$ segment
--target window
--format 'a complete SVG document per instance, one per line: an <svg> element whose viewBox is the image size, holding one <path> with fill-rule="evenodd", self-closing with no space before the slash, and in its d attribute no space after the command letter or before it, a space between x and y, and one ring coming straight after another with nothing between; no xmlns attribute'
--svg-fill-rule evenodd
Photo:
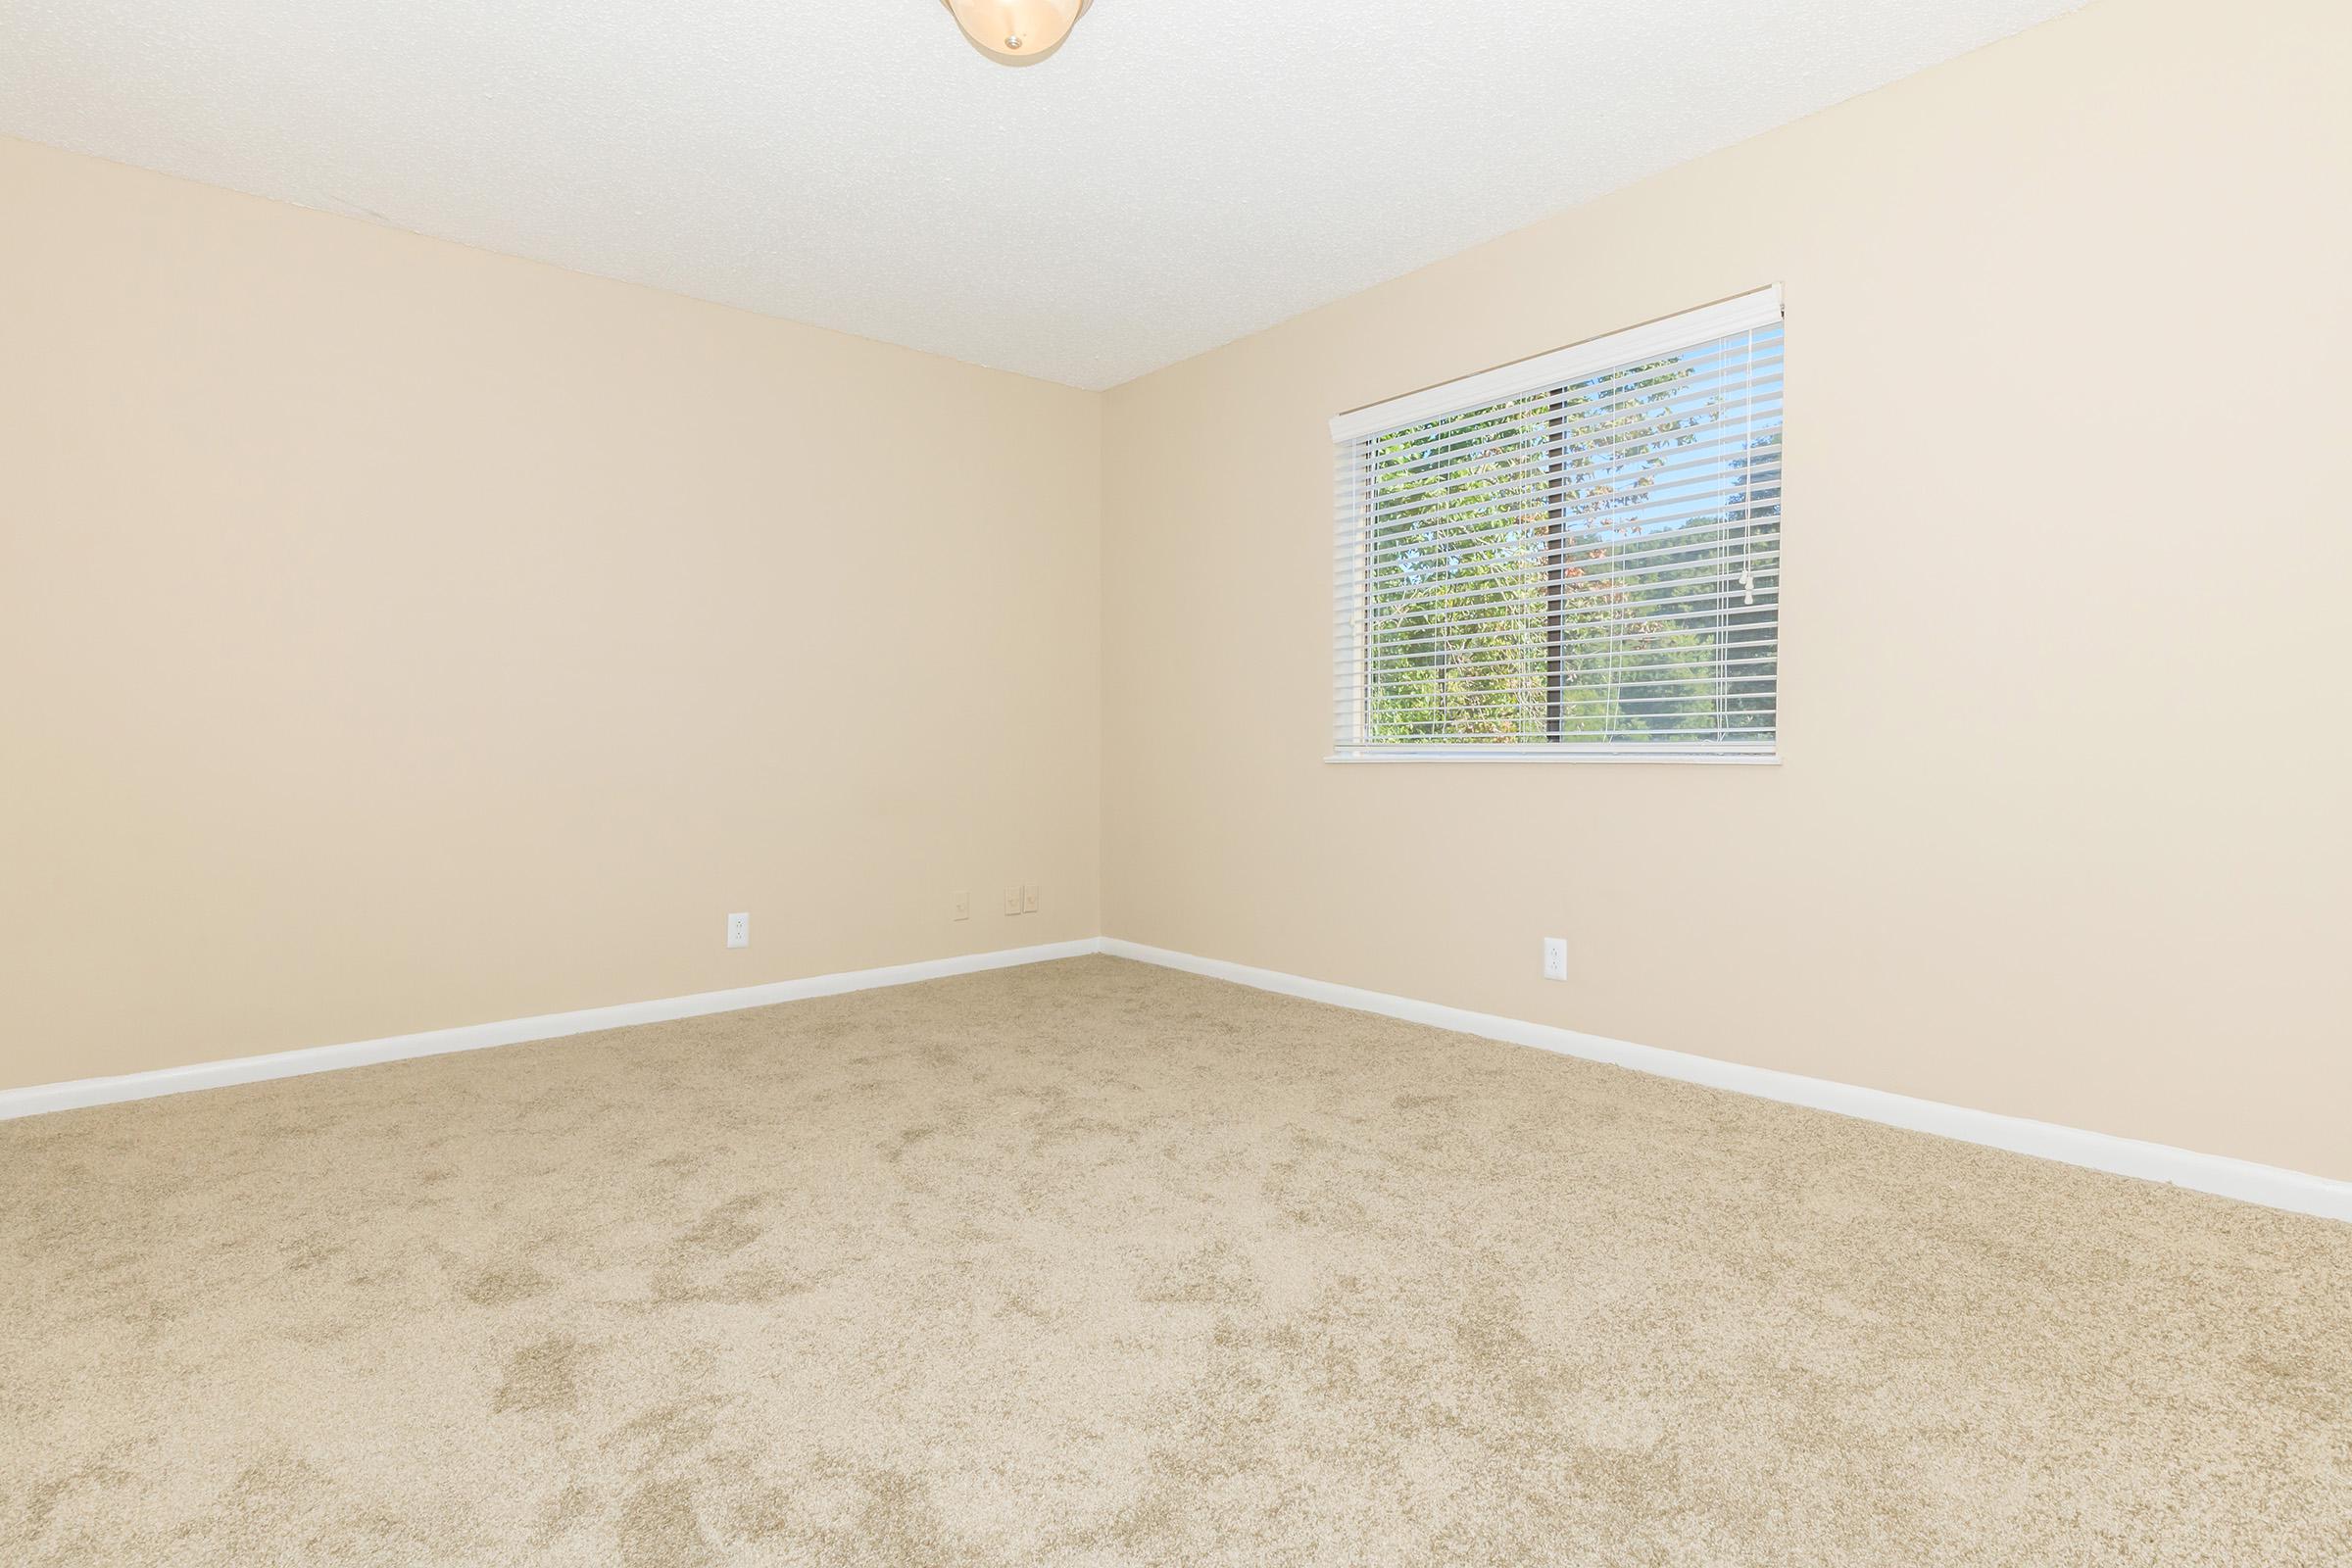
<svg viewBox="0 0 2352 1568"><path fill-rule="evenodd" d="M1620 760L1769 760L1776 752L1781 520L1783 331L1779 289L1773 288L1343 416L1332 422L1338 462L1335 760L1409 757L1546 757Z"/></svg>

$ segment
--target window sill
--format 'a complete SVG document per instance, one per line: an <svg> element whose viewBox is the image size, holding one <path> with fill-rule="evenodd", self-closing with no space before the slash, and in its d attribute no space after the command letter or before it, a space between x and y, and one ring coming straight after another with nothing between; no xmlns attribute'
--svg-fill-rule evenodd
<svg viewBox="0 0 2352 1568"><path fill-rule="evenodd" d="M1778 753L1745 753L1660 752L1654 749L1624 749L1493 746L1471 747L1385 748L1375 751L1331 754L1323 759L1326 763L1343 764L1402 762L1477 762L1593 763L1672 765L1778 765L1783 760Z"/></svg>

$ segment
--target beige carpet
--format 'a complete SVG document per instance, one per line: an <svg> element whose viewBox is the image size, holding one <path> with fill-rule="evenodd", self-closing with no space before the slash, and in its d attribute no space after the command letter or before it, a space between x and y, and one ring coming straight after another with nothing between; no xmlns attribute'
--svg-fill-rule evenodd
<svg viewBox="0 0 2352 1568"><path fill-rule="evenodd" d="M0 1561L101 1563L1497 1564L2352 1563L2352 1230L1096 957L749 1012L0 1124Z"/></svg>

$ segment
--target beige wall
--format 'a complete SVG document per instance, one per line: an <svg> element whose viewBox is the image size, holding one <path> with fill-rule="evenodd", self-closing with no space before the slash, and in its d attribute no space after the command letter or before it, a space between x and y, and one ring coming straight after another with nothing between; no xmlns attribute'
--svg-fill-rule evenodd
<svg viewBox="0 0 2352 1568"><path fill-rule="evenodd" d="M0 1087L108 1073L1091 935L1097 932L1099 397L0 140ZM1004 884L1042 883L1041 913L1004 917ZM752 910L754 946L724 950L723 916ZM952 890L973 892L969 923L947 919Z"/></svg>
<svg viewBox="0 0 2352 1568"><path fill-rule="evenodd" d="M1151 944L1657 1045L2321 1172L2352 1177L2352 116L2341 80L2352 32L2338 4L2105 0L2077 15L1111 393L1105 433L1105 929ZM1788 334L1783 766L1329 765L1331 414L1777 280L1787 284ZM1572 939L1572 983L1538 978L1542 935Z"/></svg>
<svg viewBox="0 0 2352 1568"><path fill-rule="evenodd" d="M0 1087L142 1068L1093 934L1097 932L1607 1035L2352 1177L2352 845L2346 684L2352 117L2333 96L2352 27L2334 4L2102 0L2081 14L1100 398L6 141L0 162ZM1783 766L1328 765L1330 414L1777 279L1789 306ZM1542 935L1571 937L1572 983L1537 979ZM1002 887L1042 882L1044 913L1003 917ZM752 909L754 948L723 951L720 917Z"/></svg>

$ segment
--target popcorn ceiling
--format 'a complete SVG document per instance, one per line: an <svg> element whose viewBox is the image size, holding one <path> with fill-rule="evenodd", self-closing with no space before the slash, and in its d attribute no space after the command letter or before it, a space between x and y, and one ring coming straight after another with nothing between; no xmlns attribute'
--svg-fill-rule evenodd
<svg viewBox="0 0 2352 1568"><path fill-rule="evenodd" d="M2065 0L1487 0L1471 5L1354 0L1100 0L1055 58L1026 69L995 66L968 46L937 0L12 0L0 9L0 132L219 185L1083 387L1107 388L2075 8Z"/></svg>

